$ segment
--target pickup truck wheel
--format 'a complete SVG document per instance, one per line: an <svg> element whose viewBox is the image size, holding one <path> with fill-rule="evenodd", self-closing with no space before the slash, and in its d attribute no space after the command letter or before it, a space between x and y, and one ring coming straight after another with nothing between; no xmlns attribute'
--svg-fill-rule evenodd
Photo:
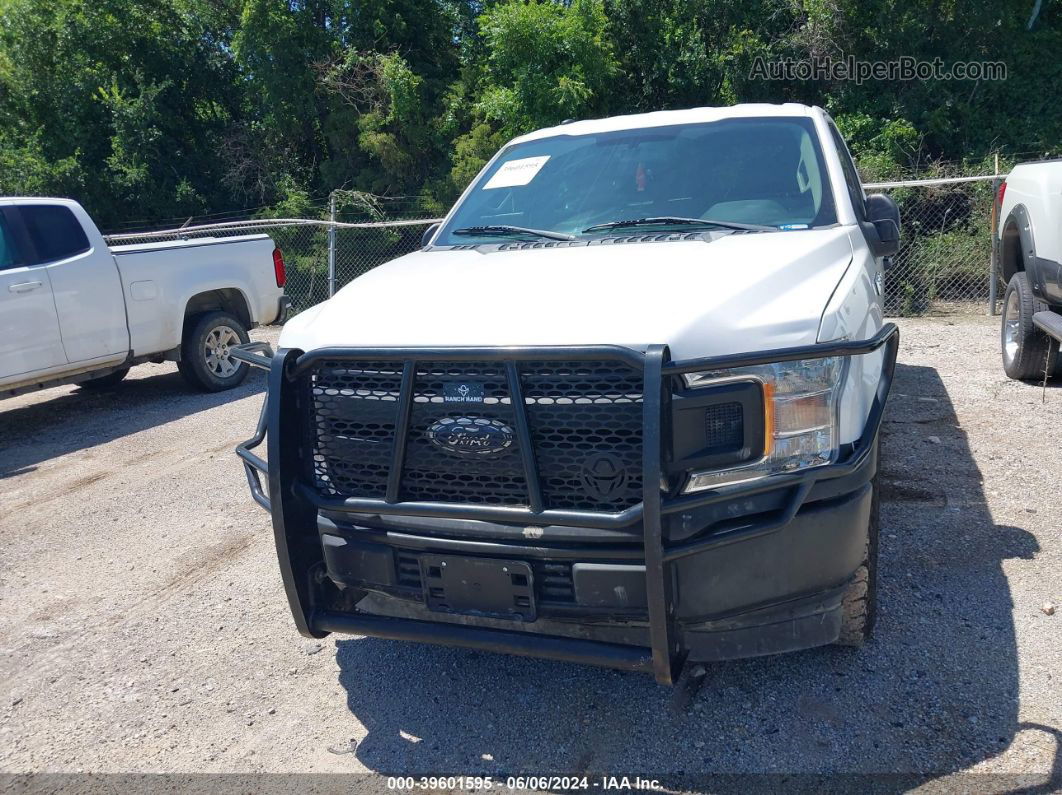
<svg viewBox="0 0 1062 795"><path fill-rule="evenodd" d="M1026 272L1018 271L1011 279L1007 287L1004 298L1001 335L1002 358L1005 372L1008 377L1018 380L1032 380L1042 378L1046 367L1049 375L1055 370L1058 355L1049 338L1033 325L1032 318L1035 313L1048 309L1048 305L1033 295Z"/></svg>
<svg viewBox="0 0 1062 795"><path fill-rule="evenodd" d="M96 390L109 388L117 385L126 377L131 369L127 367L102 376L90 379L81 382L77 385L83 389Z"/></svg>
<svg viewBox="0 0 1062 795"><path fill-rule="evenodd" d="M848 586L842 600L843 614L841 632L835 644L842 646L861 647L872 633L876 617L876 606L878 543L880 520L880 507L878 477L876 474L871 483L872 495L867 542L863 561Z"/></svg>
<svg viewBox="0 0 1062 795"><path fill-rule="evenodd" d="M240 384L247 376L249 365L237 361L228 354L230 347L250 341L247 331L239 320L227 312L211 311L189 321L181 348L181 359L178 363L178 369L189 384L198 389L214 392L230 389Z"/></svg>

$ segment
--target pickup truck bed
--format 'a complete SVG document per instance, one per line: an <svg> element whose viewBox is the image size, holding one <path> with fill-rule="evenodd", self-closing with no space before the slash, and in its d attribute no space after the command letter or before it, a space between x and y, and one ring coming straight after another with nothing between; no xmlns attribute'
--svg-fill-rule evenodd
<svg viewBox="0 0 1062 795"><path fill-rule="evenodd" d="M273 241L265 233L221 238L207 238L139 244L127 244L109 247L131 300L127 302L130 343L135 356L176 347L180 342L186 312L182 311L196 294L219 292L229 299L215 301L220 309L223 305L249 328L278 321L282 313L281 296L276 294L275 276L272 267L237 273L242 270L241 264L247 257L272 265ZM158 313L159 306L169 310Z"/></svg>

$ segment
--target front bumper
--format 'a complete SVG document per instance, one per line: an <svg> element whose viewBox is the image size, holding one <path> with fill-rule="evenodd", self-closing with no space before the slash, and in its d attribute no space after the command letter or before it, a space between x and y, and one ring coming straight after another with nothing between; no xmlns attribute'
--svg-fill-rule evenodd
<svg viewBox="0 0 1062 795"><path fill-rule="evenodd" d="M650 346L644 354L618 348L327 350L309 353L283 349L268 358L261 344L236 353L237 357L269 369L269 393L254 437L238 447L254 500L271 511L282 577L298 630L311 638L339 632L446 644L649 671L662 683L671 683L686 660L714 660L774 653L829 643L839 636L843 588L862 560L870 514L872 478L876 470L876 439L895 364L899 332L891 323L872 339L683 362L670 361L665 346ZM304 483L299 396L293 385L301 372L323 357L493 360L595 357L604 353L636 359L644 373L642 503L619 513L543 509L539 506L518 507L323 497ZM828 356L868 354L885 348L876 394L862 435L835 464L685 496L669 496L661 490L669 383L684 373ZM522 622L428 610L423 584L400 581L400 556L414 569L429 554L522 561L542 582L562 571L570 599L541 599L532 621ZM251 450L267 439L270 466ZM535 484L534 461L528 461L528 484ZM262 488L260 473L268 476L268 492Z"/></svg>
<svg viewBox="0 0 1062 795"><path fill-rule="evenodd" d="M272 325L283 325L290 319L292 312L292 306L290 298L285 295L278 298L278 309L277 314Z"/></svg>

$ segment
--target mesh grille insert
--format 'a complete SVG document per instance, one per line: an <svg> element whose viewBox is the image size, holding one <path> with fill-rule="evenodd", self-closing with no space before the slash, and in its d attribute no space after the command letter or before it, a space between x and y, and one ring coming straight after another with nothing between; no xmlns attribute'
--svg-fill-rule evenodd
<svg viewBox="0 0 1062 795"><path fill-rule="evenodd" d="M313 409L309 417L314 445L311 476L316 487L324 494L331 496L382 496L385 492L392 453L403 366L402 362L359 362L323 361L309 374L309 388Z"/></svg>
<svg viewBox="0 0 1062 795"><path fill-rule="evenodd" d="M527 502L527 489L518 442L498 455L457 457L432 443L428 432L436 422L449 418L496 420L509 428L513 427L514 419L503 363L436 363L418 363L414 387L414 395L401 486L402 498L408 500L503 505L521 505ZM446 385L458 386L467 382L482 387L483 403L458 404L445 402Z"/></svg>
<svg viewBox="0 0 1062 795"><path fill-rule="evenodd" d="M616 512L641 502L642 430L642 372L618 361L536 361L519 363L517 369L545 508ZM409 426L400 481L399 500L469 504L527 506L528 490L505 362L469 362L418 362L413 375ZM393 453L404 362L400 361L356 362L329 360L318 363L306 377L310 399L311 481L324 496L384 498ZM474 430L473 444L488 436L490 449L480 456L476 448L460 450L442 442L455 427ZM473 396L466 402L454 402L458 393Z"/></svg>
<svg viewBox="0 0 1062 795"><path fill-rule="evenodd" d="M728 452L740 449L743 445L744 439L743 413L741 404L737 402L729 402L710 406L706 409L705 416L707 447L706 452L713 454Z"/></svg>
<svg viewBox="0 0 1062 795"><path fill-rule="evenodd" d="M544 500L548 506L555 508L616 511L641 502L642 427L642 373L617 362L532 362L521 367L524 395Z"/></svg>

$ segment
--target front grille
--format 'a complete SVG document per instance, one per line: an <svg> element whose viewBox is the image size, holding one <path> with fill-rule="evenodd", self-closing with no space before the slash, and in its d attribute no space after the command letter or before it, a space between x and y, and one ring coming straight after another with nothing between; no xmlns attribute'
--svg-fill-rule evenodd
<svg viewBox="0 0 1062 795"><path fill-rule="evenodd" d="M561 509L616 510L641 502L642 426L642 374L620 363L561 363L531 362L520 370L524 394L544 499L548 506Z"/></svg>
<svg viewBox="0 0 1062 795"><path fill-rule="evenodd" d="M406 500L452 502L475 504L521 505L526 503L527 487L520 455L515 447L502 455L459 458L441 449L431 441L427 432L433 424L447 418L496 419L511 429L514 425L513 409L508 393L504 363L418 363L409 432L401 483L402 498ZM455 404L443 402L446 384L459 385L463 383L473 383L483 387L483 404Z"/></svg>
<svg viewBox="0 0 1062 795"><path fill-rule="evenodd" d="M544 508L618 512L641 502L642 430L642 372L621 361L598 361L529 361L516 365ZM517 430L519 423L510 393L505 362L477 362L418 362L414 368L408 429L399 484L398 501L426 501L481 505L528 506L529 490ZM308 478L323 496L384 498L394 453L404 361L319 361L303 379L310 407L307 430L311 444ZM453 402L463 389L470 402Z"/></svg>
<svg viewBox="0 0 1062 795"><path fill-rule="evenodd" d="M309 383L314 409L311 415L311 437L314 442L311 460L315 485L324 494L349 496L380 496L385 492L393 452L397 410L402 378L402 362L351 362L325 361L310 374Z"/></svg>

